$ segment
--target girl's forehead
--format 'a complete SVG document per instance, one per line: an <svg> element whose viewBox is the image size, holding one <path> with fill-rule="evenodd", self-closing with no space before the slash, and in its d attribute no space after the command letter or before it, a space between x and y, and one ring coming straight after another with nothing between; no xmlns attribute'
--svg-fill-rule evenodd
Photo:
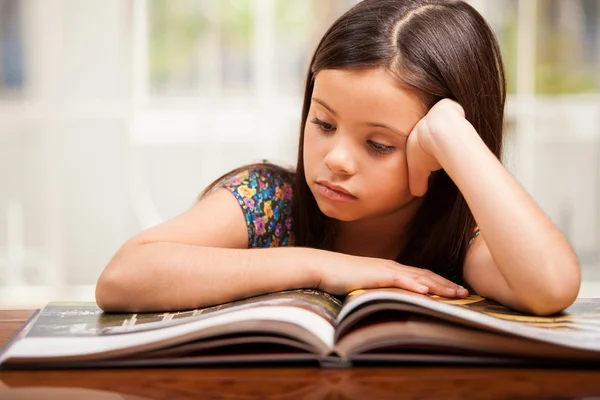
<svg viewBox="0 0 600 400"><path fill-rule="evenodd" d="M385 119L388 123L395 116L399 119L406 119L410 120L422 118L426 113L426 109L418 93L404 88L394 76L383 68L379 69L346 70L336 69L322 70L316 74L312 98L320 104L325 103L339 118L370 119ZM406 129L410 127L399 127Z"/></svg>

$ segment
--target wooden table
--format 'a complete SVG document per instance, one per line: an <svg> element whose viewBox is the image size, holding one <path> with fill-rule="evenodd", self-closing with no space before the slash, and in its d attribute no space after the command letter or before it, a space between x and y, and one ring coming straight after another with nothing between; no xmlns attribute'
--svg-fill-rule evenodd
<svg viewBox="0 0 600 400"><path fill-rule="evenodd" d="M125 399L129 400L152 399L177 399L218 398L241 399L376 399L395 398L418 399L431 398L436 399L535 398L588 398L600 395L600 371L498 368L430 367L390 367L384 368L321 369L317 368L223 368L153 369L22 371L0 371L0 399ZM32 311L0 311L0 344L4 343L30 315Z"/></svg>

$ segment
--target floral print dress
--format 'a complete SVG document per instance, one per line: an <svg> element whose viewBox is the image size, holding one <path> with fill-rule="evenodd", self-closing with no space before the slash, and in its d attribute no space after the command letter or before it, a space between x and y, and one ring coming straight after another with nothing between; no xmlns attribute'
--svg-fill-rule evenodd
<svg viewBox="0 0 600 400"><path fill-rule="evenodd" d="M266 167L257 169L246 170L236 175L224 183L223 187L228 189L234 196L241 207L246 219L248 234L248 248L261 248L285 246L294 246L295 238L292 229L292 214L294 173ZM467 249L469 248L476 237L481 233L477 226L473 235L468 242Z"/></svg>
<svg viewBox="0 0 600 400"><path fill-rule="evenodd" d="M234 196L240 205L245 216L248 232L248 248L261 248L287 246L293 246L295 241L292 229L292 209L294 173L270 168L261 168L241 172L224 183L223 187L228 189Z"/></svg>

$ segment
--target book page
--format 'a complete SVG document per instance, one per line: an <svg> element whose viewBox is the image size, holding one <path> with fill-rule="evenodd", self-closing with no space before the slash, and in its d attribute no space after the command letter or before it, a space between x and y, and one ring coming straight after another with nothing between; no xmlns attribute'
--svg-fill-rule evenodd
<svg viewBox="0 0 600 400"><path fill-rule="evenodd" d="M589 352L548 343L526 339L515 335L505 335L486 330L476 329L460 324L452 324L437 318L415 314L392 314L380 313L373 317L378 322L365 324L352 330L336 343L336 351L341 355L347 357L366 352L381 352L385 348L388 355L403 353L419 352L470 355L492 354L499 356L573 359L586 359L595 361L600 359L600 352Z"/></svg>
<svg viewBox="0 0 600 400"><path fill-rule="evenodd" d="M240 309L187 323L156 329L109 335L77 335L78 331L74 334L68 331L64 334L55 333L50 335L36 334L17 341L2 354L0 362L31 363L47 361L70 361L107 360L117 357L121 358L201 340L222 335L268 333L295 338L312 346L316 353L327 354L333 345L333 326L319 315L303 308L272 305L263 306L246 309Z"/></svg>
<svg viewBox="0 0 600 400"><path fill-rule="evenodd" d="M429 296L436 300L448 304L452 304L508 321L515 321L533 327L537 327L554 330L559 330L575 332L578 331L585 331L600 334L600 298L579 298L568 309L561 313L550 316L540 316L525 314L515 310L508 308L497 302L478 296L470 296L466 299L448 299L437 296Z"/></svg>
<svg viewBox="0 0 600 400"><path fill-rule="evenodd" d="M105 313L93 302L60 303L56 302L50 303L44 308L27 333L26 337L75 337L119 334L157 329L204 319L231 312L265 306L284 306L304 309L312 312L320 316L332 325L341 308L341 302L329 294L314 290L292 290L263 295L201 309L172 312L150 313Z"/></svg>
<svg viewBox="0 0 600 400"><path fill-rule="evenodd" d="M400 289L384 289L358 290L349 294L336 321L336 326L344 325L344 319L352 319L352 314L357 313L368 304L373 305L372 310L392 309L423 314L466 325L566 346L588 350L600 351L600 298L580 298L564 312L556 315L541 317L522 313L480 296L470 296L465 299L449 299L433 295L424 295Z"/></svg>

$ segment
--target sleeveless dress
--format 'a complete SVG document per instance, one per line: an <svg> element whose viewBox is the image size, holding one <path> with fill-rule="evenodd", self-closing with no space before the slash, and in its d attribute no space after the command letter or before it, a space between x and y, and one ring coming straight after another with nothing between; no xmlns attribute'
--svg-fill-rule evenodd
<svg viewBox="0 0 600 400"><path fill-rule="evenodd" d="M293 188L295 173L267 168L263 168L243 171L223 184L234 196L242 209L247 223L249 248L263 248L285 246L294 246L295 240L292 230L292 216Z"/></svg>

